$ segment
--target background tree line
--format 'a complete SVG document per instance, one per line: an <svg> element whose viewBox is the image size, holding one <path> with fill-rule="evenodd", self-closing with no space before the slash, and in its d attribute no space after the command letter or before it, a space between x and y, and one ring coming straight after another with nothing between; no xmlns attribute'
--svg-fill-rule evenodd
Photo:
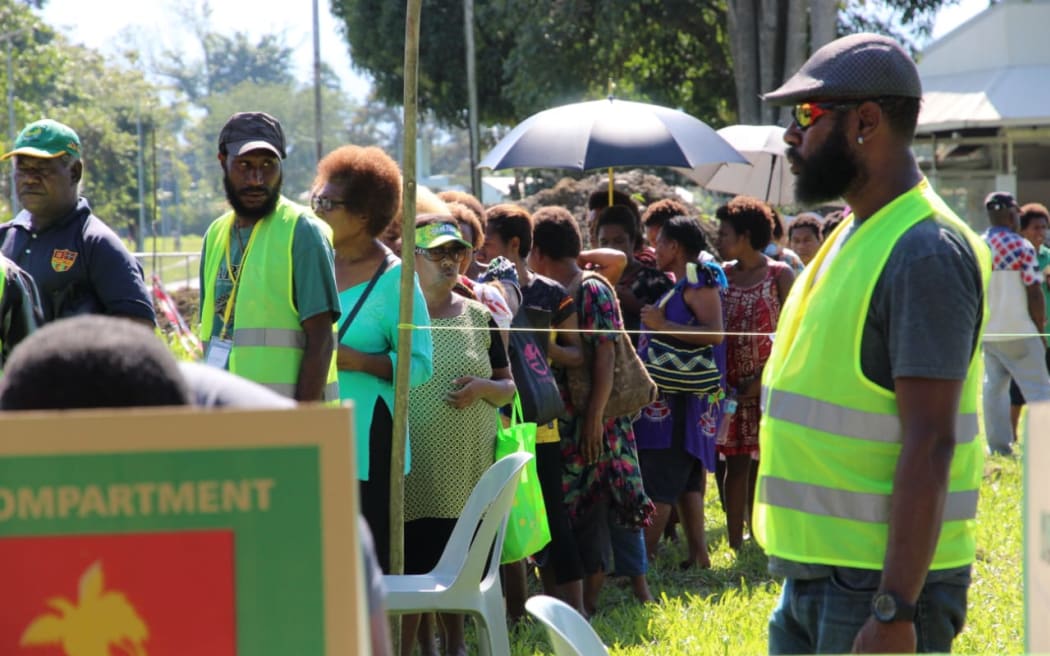
<svg viewBox="0 0 1050 656"><path fill-rule="evenodd" d="M126 34L124 53L108 59L54 31L32 12L48 0L0 0L0 35L9 34L14 76L0 78L1 98L13 84L16 129L45 115L70 124L83 139L86 173L82 191L99 215L125 235L136 225L140 210L138 177L140 154L144 181L143 214L172 230L198 234L226 208L215 146L220 127L235 110L262 109L282 118L289 143L283 186L289 196L302 198L309 189L315 162L312 83L294 79L293 51L279 34L253 39L246 34L213 31L207 0L177 0L178 26L191 34L197 53L155 51L149 34ZM892 34L911 44L928 33L937 9L956 0L654 0L474 0L480 111L484 144L530 114L557 104L605 96L613 83L616 96L678 107L716 127L738 122L775 122L780 118L758 101L758 94L774 87L818 46L844 32L865 28ZM372 96L359 104L346 95L333 71L325 69L322 76L324 148L344 143L379 146L399 154L405 3L383 0L331 0L331 11L344 25L353 65L373 78ZM424 0L419 95L430 126L423 130L436 169L467 179L465 43L462 0ZM7 217L10 177L0 177L0 220ZM0 142L6 152L11 142L6 130Z"/></svg>

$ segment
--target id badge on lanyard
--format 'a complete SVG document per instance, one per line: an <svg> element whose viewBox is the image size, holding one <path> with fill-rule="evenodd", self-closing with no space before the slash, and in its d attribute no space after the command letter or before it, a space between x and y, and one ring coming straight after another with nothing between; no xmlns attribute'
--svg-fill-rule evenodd
<svg viewBox="0 0 1050 656"><path fill-rule="evenodd" d="M232 349L233 343L231 339L216 337L209 341L207 352L205 356L205 364L219 369L228 370L230 354Z"/></svg>
<svg viewBox="0 0 1050 656"><path fill-rule="evenodd" d="M225 370L229 370L229 361L234 341L228 335L228 330L239 285L239 277L235 276L231 264L229 241L227 241L226 250L226 263L233 286L224 312L222 329L219 335L209 341L207 351L205 355L205 364L214 367ZM254 239L255 233L254 225L248 243L248 247L243 250L241 256L241 262L243 263Z"/></svg>

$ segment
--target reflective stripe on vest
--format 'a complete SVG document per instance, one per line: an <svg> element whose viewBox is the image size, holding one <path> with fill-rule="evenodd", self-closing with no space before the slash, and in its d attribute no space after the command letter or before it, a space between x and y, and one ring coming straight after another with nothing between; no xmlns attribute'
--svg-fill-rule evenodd
<svg viewBox="0 0 1050 656"><path fill-rule="evenodd" d="M868 378L861 366L861 348L872 295L898 240L911 228L929 217L963 237L975 255L985 289L990 272L990 254L978 236L923 181L856 227L850 214L794 283L780 315L771 354L764 368L760 436L761 455L753 519L754 535L770 555L806 563L881 569L886 551L891 494L902 446L902 432L896 395ZM943 569L973 562L976 546L975 514L983 469L983 440L977 439L977 404L982 375L979 351L972 354L963 383L955 426L955 445L948 477L947 498L931 569ZM818 279L817 275L840 234L855 229Z"/></svg>
<svg viewBox="0 0 1050 656"><path fill-rule="evenodd" d="M258 328L236 329L236 323L232 339L237 346L254 347L276 347L300 349L304 349L306 345L306 336L302 330L295 330L271 328Z"/></svg>
<svg viewBox="0 0 1050 656"><path fill-rule="evenodd" d="M774 477L765 477L759 494L760 501L812 514L864 522L886 523L889 519L890 495L885 495L850 492L829 487L802 483ZM975 489L948 493L944 509L944 521L958 521L975 519L977 511L978 493Z"/></svg>
<svg viewBox="0 0 1050 656"><path fill-rule="evenodd" d="M889 443L900 443L902 437L899 416L868 412L831 403L800 394L783 390L777 391L774 396L768 387L762 386L762 413L774 419L780 419L824 432L864 440ZM957 445L974 441L978 432L977 413L960 413L957 418L955 436Z"/></svg>

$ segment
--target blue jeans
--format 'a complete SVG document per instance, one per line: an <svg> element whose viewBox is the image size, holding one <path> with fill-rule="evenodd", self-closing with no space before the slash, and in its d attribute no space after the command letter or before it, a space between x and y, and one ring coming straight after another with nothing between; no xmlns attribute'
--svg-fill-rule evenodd
<svg viewBox="0 0 1050 656"><path fill-rule="evenodd" d="M613 576L630 577L647 574L648 562L644 539L644 533L642 529L624 527L620 525L609 515L608 520L608 526L614 571Z"/></svg>
<svg viewBox="0 0 1050 656"><path fill-rule="evenodd" d="M870 616L870 603L880 581L881 571L835 567L829 577L811 580L786 579L779 602L769 621L769 654L850 653L855 636ZM917 651L921 653L936 652L949 652L954 638L963 628L970 575L969 567L931 573L918 599L916 617Z"/></svg>

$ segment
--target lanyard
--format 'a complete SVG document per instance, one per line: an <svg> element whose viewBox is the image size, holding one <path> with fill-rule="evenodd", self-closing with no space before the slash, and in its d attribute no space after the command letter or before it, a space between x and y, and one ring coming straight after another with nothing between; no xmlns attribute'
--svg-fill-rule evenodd
<svg viewBox="0 0 1050 656"><path fill-rule="evenodd" d="M225 308L222 329L220 335L220 339L228 339L228 328L234 305L241 277L234 274L234 270L231 261L231 248L232 234L233 230L238 230L235 218L231 223L231 233L227 239L225 245L225 254L227 271L233 284L231 292ZM241 254L239 262L242 271L247 259L247 256L253 244L257 231L258 221L253 226L248 243Z"/></svg>

